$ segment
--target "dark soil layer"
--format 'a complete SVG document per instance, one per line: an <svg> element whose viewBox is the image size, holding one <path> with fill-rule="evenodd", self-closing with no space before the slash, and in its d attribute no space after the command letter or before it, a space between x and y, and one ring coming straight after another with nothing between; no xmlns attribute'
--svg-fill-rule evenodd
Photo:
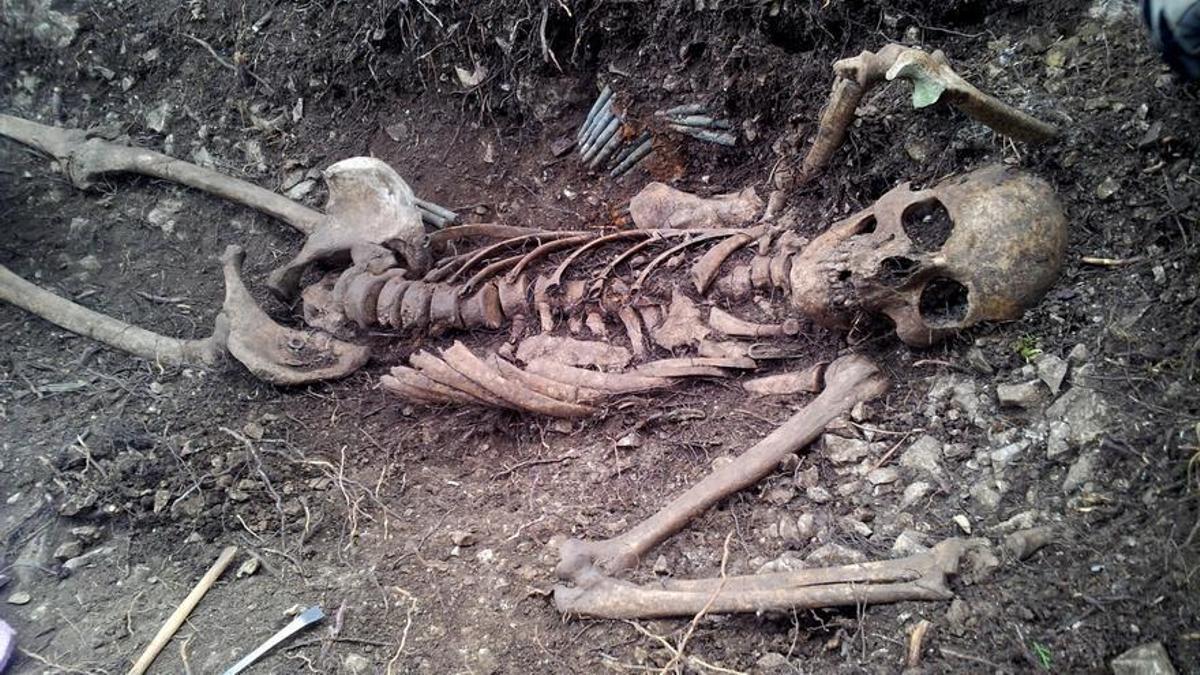
<svg viewBox="0 0 1200 675"><path fill-rule="evenodd" d="M1056 541L1026 561L965 570L954 586L958 601L702 619L687 642L688 672L899 672L910 630L922 618L933 622L920 667L929 672L1102 672L1111 658L1140 643L1162 641L1180 672L1200 672L1200 484L1190 462L1200 451L1200 179L1197 93L1165 72L1122 2L891 1L488 2L57 2L17 1L0 8L0 112L119 137L283 191L336 160L369 153L390 162L420 195L477 220L552 228L604 226L653 177L706 196L754 185L764 197L777 164L803 155L830 86L832 61L903 39L944 51L961 74L988 92L1061 127L1063 138L1039 149L1011 143L946 106L912 111L907 84L888 84L866 98L848 142L821 178L788 198L798 230L810 237L906 180L922 186L997 161L1022 167L1054 185L1071 220L1068 260L1050 295L1016 322L982 325L933 350L912 351L872 321L844 335L810 326L791 346L806 365L852 348L878 359L894 386L843 430L869 436L874 460L927 434L944 444L945 478L914 504L900 506L906 487L923 478L906 464L897 483L869 486L815 448L674 536L632 578L715 576L730 531L729 573L749 573L835 543L883 559L902 530L923 532L929 543L964 533L953 517L964 515L974 535L1000 541L1016 517L1056 527ZM368 334L376 356L364 371L338 383L288 390L263 385L241 370L170 369L114 352L5 305L0 308L0 597L28 594L27 604L0 604L0 615L19 631L15 672L124 672L224 545L235 544L261 562L254 575L225 574L151 672L219 672L287 622L286 609L320 603L332 618L273 653L251 672L579 672L660 670L690 622L564 621L549 600L558 543L566 536L607 537L625 530L702 476L716 459L743 451L806 401L748 400L736 382L703 382L613 407L597 418L571 424L490 411L412 407L377 389L378 377L417 348L450 341ZM217 254L234 242L247 248L246 278L263 306L282 323L298 324L300 311L267 296L265 275L297 251L300 237L270 218L168 183L124 176L80 192L39 154L0 140L0 262L29 280L104 313L174 336L206 336L223 297ZM737 124L737 148L678 141L618 182L586 172L573 154L557 159L550 146L575 132L603 83L614 87L628 119L649 123L655 110L696 101ZM994 385L1027 380L1037 352L1074 360L1068 388L1092 387L1108 402L1096 439L1053 457L1035 430L1043 414L996 406ZM787 542L779 522L810 513L820 526L812 541ZM1002 449L1026 443L1005 466L996 504L981 498ZM757 319L786 317L786 299L742 312ZM670 282L687 283L684 268L662 276L651 295L669 299ZM459 335L471 346L496 348L506 335ZM961 311L952 294L930 300L931 312ZM466 88L455 68L483 79ZM640 444L615 444L636 427ZM302 199L320 205L320 185Z"/></svg>

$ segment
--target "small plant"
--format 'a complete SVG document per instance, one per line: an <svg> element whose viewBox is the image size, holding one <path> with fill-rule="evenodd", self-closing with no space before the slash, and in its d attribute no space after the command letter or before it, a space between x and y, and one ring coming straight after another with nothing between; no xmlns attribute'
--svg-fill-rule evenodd
<svg viewBox="0 0 1200 675"><path fill-rule="evenodd" d="M1014 345L1015 351L1028 363L1032 361L1043 353L1039 346L1039 339L1033 335L1024 335L1019 338Z"/></svg>
<svg viewBox="0 0 1200 675"><path fill-rule="evenodd" d="M1050 671L1052 659L1050 649L1046 646L1038 642L1032 642L1032 648L1042 670Z"/></svg>

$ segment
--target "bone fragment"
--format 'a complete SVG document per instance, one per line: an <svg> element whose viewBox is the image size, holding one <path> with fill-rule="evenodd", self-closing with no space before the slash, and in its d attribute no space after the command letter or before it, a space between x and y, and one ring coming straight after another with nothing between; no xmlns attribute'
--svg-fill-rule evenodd
<svg viewBox="0 0 1200 675"><path fill-rule="evenodd" d="M623 373L604 373L565 365L553 361L540 359L527 363L527 371L550 379L580 387L598 390L614 394L639 392L672 387L672 379Z"/></svg>
<svg viewBox="0 0 1200 675"><path fill-rule="evenodd" d="M799 393L815 393L821 390L821 384L826 364L815 364L803 370L766 376L745 381L741 384L747 392L759 396L792 395Z"/></svg>
<svg viewBox="0 0 1200 675"><path fill-rule="evenodd" d="M424 376L446 387L468 395L477 402L487 406L511 409L516 409L514 405L502 398L496 396L476 382L462 374L442 360L424 351L419 351L410 356L409 361Z"/></svg>
<svg viewBox="0 0 1200 675"><path fill-rule="evenodd" d="M1004 541L1004 547L1018 560L1023 560L1029 557L1046 545L1054 541L1056 535L1053 527L1043 526L1015 532L1007 536Z"/></svg>
<svg viewBox="0 0 1200 675"><path fill-rule="evenodd" d="M703 612L714 614L797 610L841 606L861 606L915 600L947 600L953 597L946 578L956 573L965 546L960 539L948 539L936 545L931 551L900 559L774 574L738 576L689 582L667 582L666 587L642 586L598 575L591 585L576 587L556 586L554 592L555 606L563 614L614 619L691 617Z"/></svg>
<svg viewBox="0 0 1200 675"><path fill-rule="evenodd" d="M757 289L763 289L768 287L771 283L769 268L770 268L771 258L766 256L755 256L751 261L751 285Z"/></svg>
<svg viewBox="0 0 1200 675"><path fill-rule="evenodd" d="M429 324L430 302L434 286L418 281L414 281L408 285L401 300L399 328L419 334L424 332Z"/></svg>
<svg viewBox="0 0 1200 675"><path fill-rule="evenodd" d="M597 341L587 341L574 338L541 333L530 337L522 341L516 352L517 359L526 363L541 359L573 366L590 366L602 369L620 369L628 365L631 359L630 351L620 346Z"/></svg>
<svg viewBox="0 0 1200 675"><path fill-rule="evenodd" d="M506 225L495 223L476 223L449 227L430 234L429 238L431 247L441 246L462 239L480 238L499 239L506 239L526 235L535 235L540 237L551 238L576 236L584 233L575 231L551 231L532 228Z"/></svg>
<svg viewBox="0 0 1200 675"><path fill-rule="evenodd" d="M631 307L624 305L618 311L618 315L623 325L630 343L631 349L635 358L641 360L645 359L647 353L640 319L637 312Z"/></svg>
<svg viewBox="0 0 1200 675"><path fill-rule="evenodd" d="M431 335L440 335L449 330L463 328L463 323L459 311L459 302L458 287L440 284L434 287L430 300L429 311L430 331Z"/></svg>
<svg viewBox="0 0 1200 675"><path fill-rule="evenodd" d="M0 115L0 136L4 136L53 156L66 171L73 184L81 190L91 187L99 177L109 173L128 172L151 176L186 185L258 210L281 220L302 233L309 234L316 230L323 218L321 213L305 207L281 195L229 176L146 149L128 146L98 138L88 138L86 133L79 130L50 127L7 115Z"/></svg>
<svg viewBox="0 0 1200 675"><path fill-rule="evenodd" d="M455 399L437 394L430 390L416 387L409 380L399 377L394 373L381 376L380 381L381 388L409 402L426 405L440 405L459 402ZM464 403L475 403L475 400L463 394Z"/></svg>
<svg viewBox="0 0 1200 675"><path fill-rule="evenodd" d="M776 325L753 323L732 315L714 306L710 312L708 325L714 330L725 335L733 337L748 337L752 338L794 336L799 333L799 322L793 319L786 320L784 323Z"/></svg>
<svg viewBox="0 0 1200 675"><path fill-rule="evenodd" d="M870 360L857 354L837 359L826 371L824 391L782 425L733 461L711 472L708 476L673 500L669 505L620 536L600 541L567 540L560 549L560 562L556 570L559 578L573 580L579 587L595 583L602 570L610 573L635 566L647 552L722 499L757 482L776 468L783 457L804 447L818 436L828 423L860 402L881 394L887 388L887 380Z"/></svg>
<svg viewBox="0 0 1200 675"><path fill-rule="evenodd" d="M717 244L704 254L692 269L692 278L698 292L703 295L717 276L725 260L739 249L757 239L766 230L763 226L758 226L737 234Z"/></svg>
<svg viewBox="0 0 1200 675"><path fill-rule="evenodd" d="M390 369L390 375L381 378L381 385L396 392L391 383L399 383L410 389L414 390L419 394L418 399L424 398L433 403L477 403L478 401L466 393L440 383L430 378L419 371L406 366L397 366Z"/></svg>
<svg viewBox="0 0 1200 675"><path fill-rule="evenodd" d="M700 310L692 299L677 289L673 289L671 302L666 316L662 323L652 329L652 339L660 346L669 350L692 346L705 339L711 333L711 329L702 321Z"/></svg>
<svg viewBox="0 0 1200 675"><path fill-rule="evenodd" d="M399 328L403 325L401 319L401 305L403 297L408 287L412 282L399 274L388 279L380 290L376 302L376 318L378 325L386 327ZM305 293L309 292L306 287Z"/></svg>
<svg viewBox="0 0 1200 675"><path fill-rule="evenodd" d="M347 318L357 323L359 327L364 329L376 323L377 315L377 305L380 294L385 284L393 278L402 278L405 270L399 269L392 269L382 274L376 275L367 273L361 274L354 278L346 288L343 307Z"/></svg>
<svg viewBox="0 0 1200 675"><path fill-rule="evenodd" d="M217 365L229 353L256 376L273 384L292 385L343 377L362 366L370 355L367 349L334 339L322 332L287 329L274 323L254 302L240 277L240 267L245 255L239 247L230 246L221 257L226 288L222 310L215 319L213 336L200 340L181 340L160 335L125 323L85 308L39 288L0 266L0 298L62 327L136 356L167 365Z"/></svg>
<svg viewBox="0 0 1200 675"><path fill-rule="evenodd" d="M732 300L743 299L751 295L753 289L751 284L750 265L737 265L727 274L718 278L717 283L717 290L723 296Z"/></svg>
<svg viewBox="0 0 1200 675"><path fill-rule="evenodd" d="M785 290L790 289L790 274L792 262L792 253L788 251L784 251L771 258L769 265L769 278L771 286Z"/></svg>
<svg viewBox="0 0 1200 675"><path fill-rule="evenodd" d="M597 401L607 397L610 393L586 387L565 383L536 374L522 369L493 353L490 358L490 363L497 368L505 378L519 382L531 389L552 398L573 403L585 403Z"/></svg>
<svg viewBox="0 0 1200 675"><path fill-rule="evenodd" d="M347 319L342 305L334 300L333 293L340 275L336 273L329 273L316 282L305 287L302 293L303 315L305 325L323 330L332 334L338 334L345 326Z"/></svg>
<svg viewBox="0 0 1200 675"><path fill-rule="evenodd" d="M881 82L901 78L910 80L914 84L913 99L914 107L921 108L942 100L947 101L965 113L1002 134L1021 141L1036 143L1052 140L1058 136L1057 129L978 90L956 73L940 50L931 53L897 44L887 44L876 53L865 51L855 57L837 61L834 65L836 76L828 104L821 114L817 136L803 162L799 175L786 178L777 186L784 188L809 181L823 170L845 139L846 131L854 119L855 110L868 90Z"/></svg>
<svg viewBox="0 0 1200 675"><path fill-rule="evenodd" d="M631 199L629 204L630 214L637 227L644 229L693 228L736 228L751 220L761 211L763 203L752 186L738 192L719 195L708 198L677 190L659 182L652 182Z"/></svg>
<svg viewBox="0 0 1200 675"><path fill-rule="evenodd" d="M549 300L548 293L550 278L544 275L539 275L535 280L533 292L534 307L536 308L543 333L547 333L554 328L554 309Z"/></svg>
<svg viewBox="0 0 1200 675"><path fill-rule="evenodd" d="M499 292L494 282L489 282L481 287L476 294L466 299L460 299L460 314L464 328L486 328L492 330L498 329L502 326L504 317L500 302Z"/></svg>
<svg viewBox="0 0 1200 675"><path fill-rule="evenodd" d="M445 362L460 373L477 383L494 395L512 404L515 408L554 417L571 418L587 416L595 412L594 408L549 397L518 382L508 380L496 369L480 359L460 342L456 343L442 354Z"/></svg>
<svg viewBox="0 0 1200 675"><path fill-rule="evenodd" d="M697 352L699 356L706 357L728 358L733 357L749 357L750 345L744 342L730 341L722 341L704 340L698 345Z"/></svg>
<svg viewBox="0 0 1200 675"><path fill-rule="evenodd" d="M747 358L682 357L663 359L646 363L633 370L633 374L657 377L727 377L731 374L726 369L753 369L757 367L757 363L753 359Z"/></svg>
<svg viewBox="0 0 1200 675"><path fill-rule="evenodd" d="M525 275L520 275L515 280L502 279L498 281L499 298L504 316L511 319L528 314L529 309L528 280Z"/></svg>

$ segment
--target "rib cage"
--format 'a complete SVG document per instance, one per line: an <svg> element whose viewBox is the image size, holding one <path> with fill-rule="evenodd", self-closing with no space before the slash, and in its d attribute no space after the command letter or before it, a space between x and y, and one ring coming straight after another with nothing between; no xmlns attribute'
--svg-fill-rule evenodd
<svg viewBox="0 0 1200 675"><path fill-rule="evenodd" d="M315 326L351 323L362 329L375 328L417 335L439 335L453 330L498 329L537 317L544 331L552 329L559 315L575 316L579 320L590 313L619 320L629 329L628 315L621 312L645 289L652 275L671 257L715 243L693 263L691 279L701 295L714 288L719 295L736 300L749 296L755 289L787 292L793 246L783 237L773 255L758 255L719 274L726 259L744 246L767 235L760 229L629 230L604 233L532 231L501 227L502 240L454 255L443 255L438 265L420 280L406 279L404 269L371 270L369 265L355 265L306 288L304 295L306 321ZM563 279L570 268L589 258L596 269L589 279ZM618 276L617 269L638 259L639 254L649 260L627 277ZM463 226L437 232L441 241L454 241L458 230L480 226Z"/></svg>

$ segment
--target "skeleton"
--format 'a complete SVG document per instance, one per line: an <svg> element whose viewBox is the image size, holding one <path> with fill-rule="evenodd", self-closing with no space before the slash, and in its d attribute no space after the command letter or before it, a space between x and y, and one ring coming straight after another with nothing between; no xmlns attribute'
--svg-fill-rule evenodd
<svg viewBox="0 0 1200 675"><path fill-rule="evenodd" d="M1061 208L1047 184L1014 170L991 166L921 191L902 185L809 243L773 221L778 210L769 205L761 220L747 225L763 207L753 190L704 200L655 183L634 201L629 212L638 229L605 231L548 231L489 223L460 225L424 235L418 200L388 165L365 157L343 160L324 172L331 191L326 213L318 213L259 187L153 152L0 115L0 134L52 154L77 186L86 187L100 174L126 170L172 180L231 199L279 218L308 237L298 256L270 275L270 288L283 298L295 297L306 269L314 262L352 263L303 289L304 318L314 330L298 331L275 325L251 300L237 273L243 254L232 248L223 258L228 294L212 338L180 341L120 323L50 294L0 267L0 298L67 328L144 357L168 363L218 364L229 353L268 382L295 384L345 375L366 362L367 350L331 336L380 327L416 336L507 327L513 340L535 327L552 334L563 321L572 333L592 332L613 348L609 325L623 329L629 355L638 365L620 372L591 369L593 351L570 342L571 359L528 357L522 367L501 350L480 356L458 341L438 355L421 350L380 378L382 388L418 405L474 404L561 417L590 416L614 396L669 387L689 377L721 377L752 370L779 352L770 344L737 341L788 339L802 330L794 316L777 323L758 323L712 306L705 321L700 307L711 295L733 305L759 293L785 299L802 317L843 329L865 314L887 316L904 342L922 347L984 320L1012 320L1044 294L1062 266L1066 224ZM566 541L557 574L574 585L555 588L555 603L565 613L621 618L750 611L950 597L947 581L968 543L947 539L928 553L898 560L798 572L636 586L610 576L634 566L646 553L721 499L762 479L787 455L808 445L831 420L886 389L886 381L867 359L852 354L828 365L746 381L746 390L759 395L821 391L817 397L738 460L714 472L631 531L604 542ZM959 79L940 56L891 45L837 64L840 77L803 175L819 170L838 146L861 93L885 76L913 78L923 100L942 96L1002 132L1030 140L1049 137L1053 129L988 97ZM695 293L670 288L669 309L654 273L694 255L689 274ZM748 259L724 267L749 244L758 244ZM652 359L659 347L671 356ZM591 261L591 273L577 275Z"/></svg>

